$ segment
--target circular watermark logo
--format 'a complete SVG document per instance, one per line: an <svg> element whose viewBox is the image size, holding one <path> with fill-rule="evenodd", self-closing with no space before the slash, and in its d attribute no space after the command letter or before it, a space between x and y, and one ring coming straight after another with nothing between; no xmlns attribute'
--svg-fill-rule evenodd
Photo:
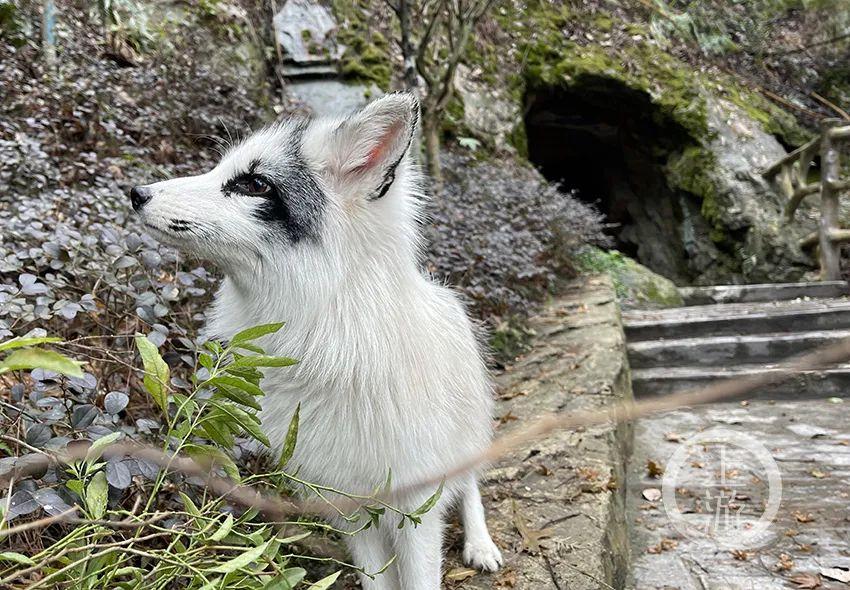
<svg viewBox="0 0 850 590"><path fill-rule="evenodd" d="M781 503L782 485L779 468L767 448L755 439L745 434L721 428L715 428L699 433L684 441L677 449L667 463L662 481L662 500L665 511L675 529L686 538L711 540L723 549L747 549L766 545L771 539L769 528L777 514ZM702 497L692 499L699 509L692 507L682 509L676 492L695 488L705 491ZM753 503L754 496L760 500Z"/></svg>

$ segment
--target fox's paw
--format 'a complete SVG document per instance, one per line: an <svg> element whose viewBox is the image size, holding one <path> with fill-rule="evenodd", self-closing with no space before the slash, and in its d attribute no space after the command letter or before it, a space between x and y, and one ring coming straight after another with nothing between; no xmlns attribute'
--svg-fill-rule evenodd
<svg viewBox="0 0 850 590"><path fill-rule="evenodd" d="M464 562L468 565L484 571L495 572L503 563L503 559L499 550L492 540L488 538L472 541L467 541L464 548L463 555Z"/></svg>

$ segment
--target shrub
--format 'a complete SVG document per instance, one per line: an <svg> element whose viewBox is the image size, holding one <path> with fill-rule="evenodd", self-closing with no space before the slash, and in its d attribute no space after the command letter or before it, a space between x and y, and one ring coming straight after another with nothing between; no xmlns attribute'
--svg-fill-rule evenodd
<svg viewBox="0 0 850 590"><path fill-rule="evenodd" d="M431 223L427 227L428 249L426 255L426 267L460 289L469 298L474 313L493 326L514 317L524 317L549 295L555 292L560 282L575 274L574 258L580 247L587 243L605 244L602 215L591 206L547 183L534 169L511 160L478 162L467 156L446 153L444 164L447 174L443 191L434 197L430 210Z"/></svg>
<svg viewBox="0 0 850 590"><path fill-rule="evenodd" d="M174 384L156 346L139 333L134 339L144 365L143 386L158 410L156 419L134 418L127 394L115 390L99 400L85 382L77 363L39 346L57 343L55 338L35 337L0 342L0 353L12 352L0 360L0 374L44 365L30 374L35 385L25 397L23 380L12 387L14 405L4 404L0 410L0 428L7 433L24 432L25 441L8 434L3 436L5 450L13 456L0 460L0 481L12 491L0 508L0 536L6 549L0 553L0 587L107 588L296 588L309 574L296 563L302 552L297 543L315 531L334 531L329 525L305 519L298 507L269 493L296 491L357 524L354 535L392 513L400 518L399 526L420 523L420 517L437 501L439 490L418 509L404 513L373 495L354 496L303 480L287 471L298 437L298 410L293 417L279 457L266 470L250 473L236 463L257 443L268 446L257 413L260 407L262 367L289 367L293 359L266 356L254 340L282 329L282 323L251 328L234 336L228 345L208 341L199 356L201 368L192 375L191 384ZM327 588L338 578L339 570L316 582L311 588ZM45 513L56 517L33 521L16 530L19 521ZM306 556L332 566L344 564L328 557ZM29 527L41 531L35 538L24 533ZM50 368L72 375L68 379Z"/></svg>

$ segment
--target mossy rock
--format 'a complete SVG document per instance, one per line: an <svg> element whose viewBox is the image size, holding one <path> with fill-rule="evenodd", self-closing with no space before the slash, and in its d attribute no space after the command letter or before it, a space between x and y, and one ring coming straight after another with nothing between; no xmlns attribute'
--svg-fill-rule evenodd
<svg viewBox="0 0 850 590"><path fill-rule="evenodd" d="M381 32L368 26L369 1L352 2L347 0L332 0L331 5L335 16L341 25L337 35L338 40L346 46L340 65L340 71L346 79L363 83L373 83L385 91L389 90L392 76L392 62L389 42Z"/></svg>
<svg viewBox="0 0 850 590"><path fill-rule="evenodd" d="M659 308L680 306L684 304L682 297L674 283L668 279L657 274L627 256L615 250L606 251L595 247L587 247L578 256L577 265L582 272L593 273L603 273L609 275L614 283L616 294L623 304Z"/></svg>
<svg viewBox="0 0 850 590"><path fill-rule="evenodd" d="M12 0L0 0L0 39L8 40L13 46L20 47L26 42L23 33L23 23L17 6Z"/></svg>

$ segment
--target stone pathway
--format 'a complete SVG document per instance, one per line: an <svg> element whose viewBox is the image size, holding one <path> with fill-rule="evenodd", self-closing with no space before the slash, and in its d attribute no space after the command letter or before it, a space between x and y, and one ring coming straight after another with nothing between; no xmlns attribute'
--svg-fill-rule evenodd
<svg viewBox="0 0 850 590"><path fill-rule="evenodd" d="M850 414L850 400L822 399L785 402L753 401L682 410L644 419L636 423L634 451L629 465L627 499L633 566L631 588L638 590L661 589L696 590L766 590L790 588L848 589L850 584L838 580L850 580ZM781 476L781 499L777 514L760 547L736 547L763 513L770 497L768 470L751 451L728 445L689 445L689 437L717 426L732 432L741 441L754 439L769 451ZM675 504L690 528L676 530L665 512L666 502L659 498L663 486L659 471L674 469L677 463L682 466L671 489L675 489ZM731 540L730 546L720 547L705 538L689 538L694 529L714 522L714 535ZM733 520L712 519L723 496ZM670 462L678 449L683 460Z"/></svg>

